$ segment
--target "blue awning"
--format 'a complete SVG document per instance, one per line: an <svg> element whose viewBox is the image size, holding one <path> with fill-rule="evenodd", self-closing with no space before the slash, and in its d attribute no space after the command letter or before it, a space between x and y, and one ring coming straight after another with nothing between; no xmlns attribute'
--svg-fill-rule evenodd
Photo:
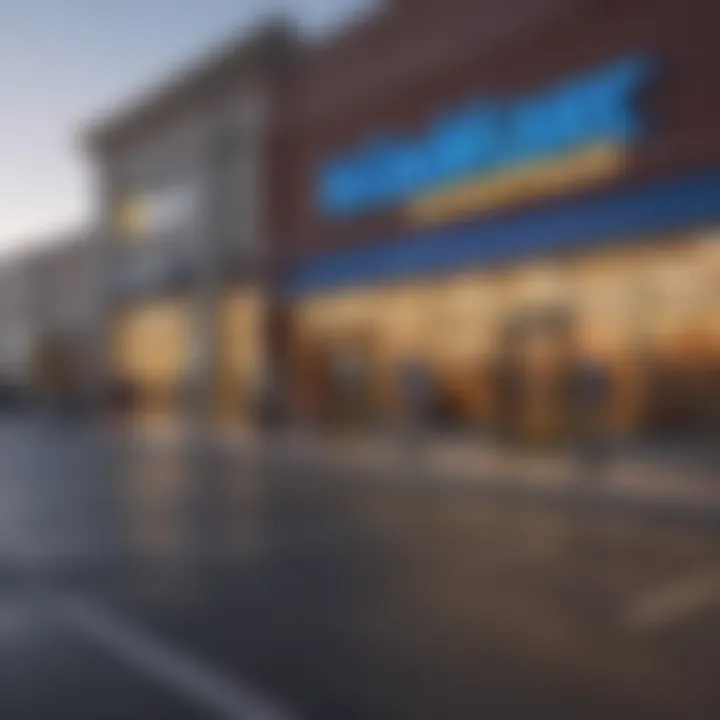
<svg viewBox="0 0 720 720"><path fill-rule="evenodd" d="M290 273L285 290L290 295L302 295L353 286L448 273L471 268L478 268L565 251L588 249L622 241L634 241L650 235L695 228L720 221L720 169L700 175L653 183L640 189L620 191L599 197L585 198L496 219L477 220L448 228L401 236L365 248L328 253L305 262Z"/></svg>

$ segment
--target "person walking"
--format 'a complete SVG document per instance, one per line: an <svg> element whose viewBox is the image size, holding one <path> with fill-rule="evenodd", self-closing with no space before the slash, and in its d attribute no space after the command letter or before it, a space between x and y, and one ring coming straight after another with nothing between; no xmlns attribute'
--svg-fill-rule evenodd
<svg viewBox="0 0 720 720"><path fill-rule="evenodd" d="M610 451L609 442L609 411L612 388L611 372L606 363L599 358L587 355L580 359L576 367L573 386L577 437L579 454L585 477L589 480L597 480L601 478L608 461Z"/></svg>
<svg viewBox="0 0 720 720"><path fill-rule="evenodd" d="M400 370L400 379L402 399L410 442L413 447L417 446L432 422L437 403L435 379L431 370L427 363L419 358L413 358L402 364Z"/></svg>

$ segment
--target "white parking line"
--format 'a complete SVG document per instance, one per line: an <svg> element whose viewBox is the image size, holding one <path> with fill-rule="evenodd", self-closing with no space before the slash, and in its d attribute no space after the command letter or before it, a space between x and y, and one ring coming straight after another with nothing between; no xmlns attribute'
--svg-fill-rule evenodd
<svg viewBox="0 0 720 720"><path fill-rule="evenodd" d="M246 685L229 678L194 659L160 639L154 637L100 604L80 597L68 596L55 599L52 605L60 619L69 627L122 660L129 666L150 676L219 717L236 720L297 720L297 716L273 701L261 696Z"/></svg>
<svg viewBox="0 0 720 720"><path fill-rule="evenodd" d="M692 575L676 578L643 594L629 608L625 617L627 626L634 630L642 632L652 632L682 621L715 605L720 603L720 573L716 568Z"/></svg>

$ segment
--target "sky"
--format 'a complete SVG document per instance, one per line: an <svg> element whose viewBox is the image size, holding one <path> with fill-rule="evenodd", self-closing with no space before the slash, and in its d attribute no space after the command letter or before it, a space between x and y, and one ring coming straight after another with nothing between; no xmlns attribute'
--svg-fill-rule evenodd
<svg viewBox="0 0 720 720"><path fill-rule="evenodd" d="M271 13L289 12L307 33L323 33L370 6L370 0L0 0L0 214L0 256L47 242L54 233L86 224L93 216L92 172L81 145L82 127L156 86L214 47Z"/></svg>

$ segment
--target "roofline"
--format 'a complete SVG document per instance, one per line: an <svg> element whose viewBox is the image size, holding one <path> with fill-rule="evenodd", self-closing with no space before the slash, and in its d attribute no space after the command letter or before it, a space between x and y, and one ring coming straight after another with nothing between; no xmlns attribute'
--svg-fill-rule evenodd
<svg viewBox="0 0 720 720"><path fill-rule="evenodd" d="M55 251L61 252L63 249L92 243L96 236L96 230L90 225L83 223L69 225L57 230L24 235L17 238L17 242L11 247L0 252L0 268L16 262L33 262L42 257Z"/></svg>
<svg viewBox="0 0 720 720"><path fill-rule="evenodd" d="M144 93L124 109L108 117L90 125L83 135L83 144L91 152L98 152L109 148L145 124L186 103L215 84L219 86L246 71L257 69L272 68L278 60L282 61L286 57L285 53L299 44L297 27L285 17L277 17L266 21L219 47L202 61L192 64L175 79L167 81Z"/></svg>

